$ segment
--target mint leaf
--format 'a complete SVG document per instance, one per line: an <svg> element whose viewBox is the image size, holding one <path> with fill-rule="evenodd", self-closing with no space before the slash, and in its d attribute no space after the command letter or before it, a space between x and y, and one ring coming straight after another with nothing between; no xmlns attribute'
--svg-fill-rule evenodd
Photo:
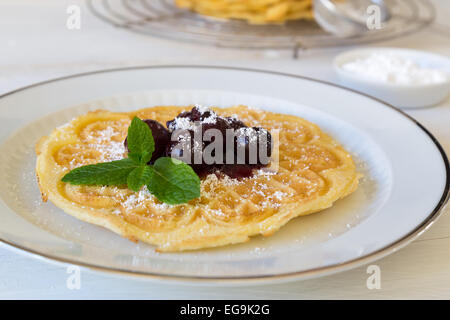
<svg viewBox="0 0 450 320"><path fill-rule="evenodd" d="M117 186L126 185L128 176L134 169L138 167L135 162L128 158L124 159L105 163L101 163L83 166L75 169L71 171L62 178L62 182L68 182L75 185L98 185L109 186L113 185Z"/></svg>
<svg viewBox="0 0 450 320"><path fill-rule="evenodd" d="M151 180L147 184L149 191L161 201L170 204L178 204L187 202L200 196L200 179L190 166L179 160L166 157L162 157L157 159L153 167L153 172Z"/></svg>
<svg viewBox="0 0 450 320"><path fill-rule="evenodd" d="M151 130L145 122L136 117L132 121L128 129L128 134L127 141L129 152L127 158L121 160L84 166L75 169L71 171L62 178L62 182L67 182L76 185L89 185L118 186L127 185L130 190L138 192L143 185L147 185L149 191L161 201L170 204L178 204L187 202L200 196L200 179L190 166L180 160L164 157L157 159L154 166L147 165L151 158L155 148L155 145Z"/></svg>
<svg viewBox="0 0 450 320"><path fill-rule="evenodd" d="M128 188L133 191L138 192L144 184L145 184L149 183L152 178L153 172L153 168L149 166L145 165L136 168L132 171L130 173L128 176L127 180Z"/></svg>
<svg viewBox="0 0 450 320"><path fill-rule="evenodd" d="M145 122L138 118L134 117L128 129L127 141L129 152L128 157L133 160L141 164L145 164L150 160L153 153L155 149L155 145L151 130Z"/></svg>

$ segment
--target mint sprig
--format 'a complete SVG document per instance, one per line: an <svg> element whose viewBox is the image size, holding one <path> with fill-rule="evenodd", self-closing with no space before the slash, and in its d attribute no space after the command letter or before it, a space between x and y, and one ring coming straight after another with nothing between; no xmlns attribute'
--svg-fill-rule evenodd
<svg viewBox="0 0 450 320"><path fill-rule="evenodd" d="M127 142L129 151L128 157L133 160L140 164L145 164L150 160L153 153L155 149L155 145L153 137L151 130L145 122L136 117L134 117L128 129L128 133Z"/></svg>
<svg viewBox="0 0 450 320"><path fill-rule="evenodd" d="M155 149L155 144L152 133L150 129L145 122L136 117L132 121L128 129L128 133L127 142L129 151L128 158L110 162L88 165L76 168L65 175L61 181L77 185L87 185L120 186L127 185L129 189L136 192L140 190L146 184L148 189L160 201L170 204L178 204L187 202L200 196L200 179L190 166L181 161L167 157L162 157L156 160L153 166L147 164L150 160Z"/></svg>

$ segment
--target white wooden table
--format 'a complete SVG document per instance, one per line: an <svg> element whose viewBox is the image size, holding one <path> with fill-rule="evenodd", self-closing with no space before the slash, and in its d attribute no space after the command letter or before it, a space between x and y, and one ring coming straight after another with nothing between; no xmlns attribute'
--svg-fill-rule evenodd
<svg viewBox="0 0 450 320"><path fill-rule="evenodd" d="M308 51L301 54L298 60L292 60L290 52L260 51L249 51L215 48L168 41L135 34L114 28L98 20L89 13L82 0L3 0L0 5L0 94L34 82L69 74L99 69L133 65L172 64L207 64L241 66L295 73L334 82L338 81L330 68L331 58L344 49L332 49ZM0 298L36 298L79 299L88 298L181 299L209 298L238 299L362 298L450 298L450 216L447 212L427 233L404 249L375 263L381 268L381 290L370 290L365 286L368 275L363 267L339 274L322 278L276 285L238 288L194 287L158 284L108 276L83 270L81 276L81 288L77 290L68 290L66 268L15 253L4 247L0 247ZM450 2L435 0L435 5L439 7L438 14L439 27L433 27L414 35L376 45L422 49L450 56ZM407 112L423 123L439 140L450 155L450 98L440 106ZM66 30L66 8L72 4L81 5L81 30Z"/></svg>

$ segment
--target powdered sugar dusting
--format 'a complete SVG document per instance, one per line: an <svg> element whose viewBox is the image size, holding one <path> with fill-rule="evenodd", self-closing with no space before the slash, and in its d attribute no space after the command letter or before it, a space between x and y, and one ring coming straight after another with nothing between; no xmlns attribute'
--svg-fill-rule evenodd
<svg viewBox="0 0 450 320"><path fill-rule="evenodd" d="M285 199L295 196L295 190L288 188L285 190L277 190L278 186L273 184L270 178L278 173L270 170L260 169L254 171L252 176L240 179L234 179L224 175L219 177L215 174L208 175L202 182L202 195L213 198L219 190L224 190L225 186L225 193L229 190L240 190L238 186L251 187L244 193L236 191L242 199L250 200L253 204L258 206L262 210L269 208L277 209ZM217 216L227 216L221 209L207 209L208 213L212 213Z"/></svg>
<svg viewBox="0 0 450 320"><path fill-rule="evenodd" d="M195 126L194 122L187 118L182 118L178 117L174 119L172 123L170 123L169 128L171 130L194 130Z"/></svg>
<svg viewBox="0 0 450 320"><path fill-rule="evenodd" d="M121 205L127 210L133 210L137 208L145 208L146 204L151 204L155 208L161 210L165 210L169 209L174 206L169 204L163 203L157 203L156 197L151 194L146 186L143 186L139 192L132 193L131 195L127 196L126 200Z"/></svg>
<svg viewBox="0 0 450 320"><path fill-rule="evenodd" d="M91 146L102 153L102 161L113 161L123 159L126 151L123 143L121 142L110 142L112 143L106 145L102 144L95 145Z"/></svg>
<svg viewBox="0 0 450 320"><path fill-rule="evenodd" d="M202 106L197 104L195 108L202 114L208 113L209 115L200 121L194 121L189 118L185 117L177 117L169 124L168 129L172 131L177 130L195 130L199 128L203 124L213 124L217 122L218 115L214 111L207 107Z"/></svg>
<svg viewBox="0 0 450 320"><path fill-rule="evenodd" d="M95 163L115 161L116 160L120 160L124 158L127 152L122 139L117 139L120 134L115 129L109 126L102 130L96 130L91 132L83 138L86 140L86 144L76 144L71 146L70 154L72 159L68 162L71 169L92 163L92 155L95 155Z"/></svg>

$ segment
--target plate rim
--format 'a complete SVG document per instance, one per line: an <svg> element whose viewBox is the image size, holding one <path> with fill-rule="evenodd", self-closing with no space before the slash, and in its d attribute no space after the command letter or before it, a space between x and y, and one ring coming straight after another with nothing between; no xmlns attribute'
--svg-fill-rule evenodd
<svg viewBox="0 0 450 320"><path fill-rule="evenodd" d="M199 283L203 284L212 283L228 284L237 283L263 283L279 281L283 282L296 279L307 279L336 273L348 270L382 258L401 249L424 233L440 217L450 198L450 167L448 158L443 148L437 139L420 123L410 115L388 103L378 98L341 85L305 76L276 71L241 67L202 65L170 64L172 65L153 65L133 66L95 70L86 72L67 75L33 83L13 90L0 95L0 99L39 86L68 79L105 73L145 69L173 69L177 68L188 69L210 69L240 71L269 74L305 80L323 84L354 93L373 100L395 111L420 128L430 139L439 152L445 165L446 181L442 196L436 206L424 220L406 235L394 242L369 254L344 262L322 267L285 273L249 276L234 276L230 277L210 276L188 276L140 271L133 271L120 268L108 267L87 263L80 262L37 251L0 238L0 244L5 244L8 249L14 249L20 253L26 253L36 258L40 258L48 262L75 265L95 271L122 276L130 276L144 279L188 283Z"/></svg>

